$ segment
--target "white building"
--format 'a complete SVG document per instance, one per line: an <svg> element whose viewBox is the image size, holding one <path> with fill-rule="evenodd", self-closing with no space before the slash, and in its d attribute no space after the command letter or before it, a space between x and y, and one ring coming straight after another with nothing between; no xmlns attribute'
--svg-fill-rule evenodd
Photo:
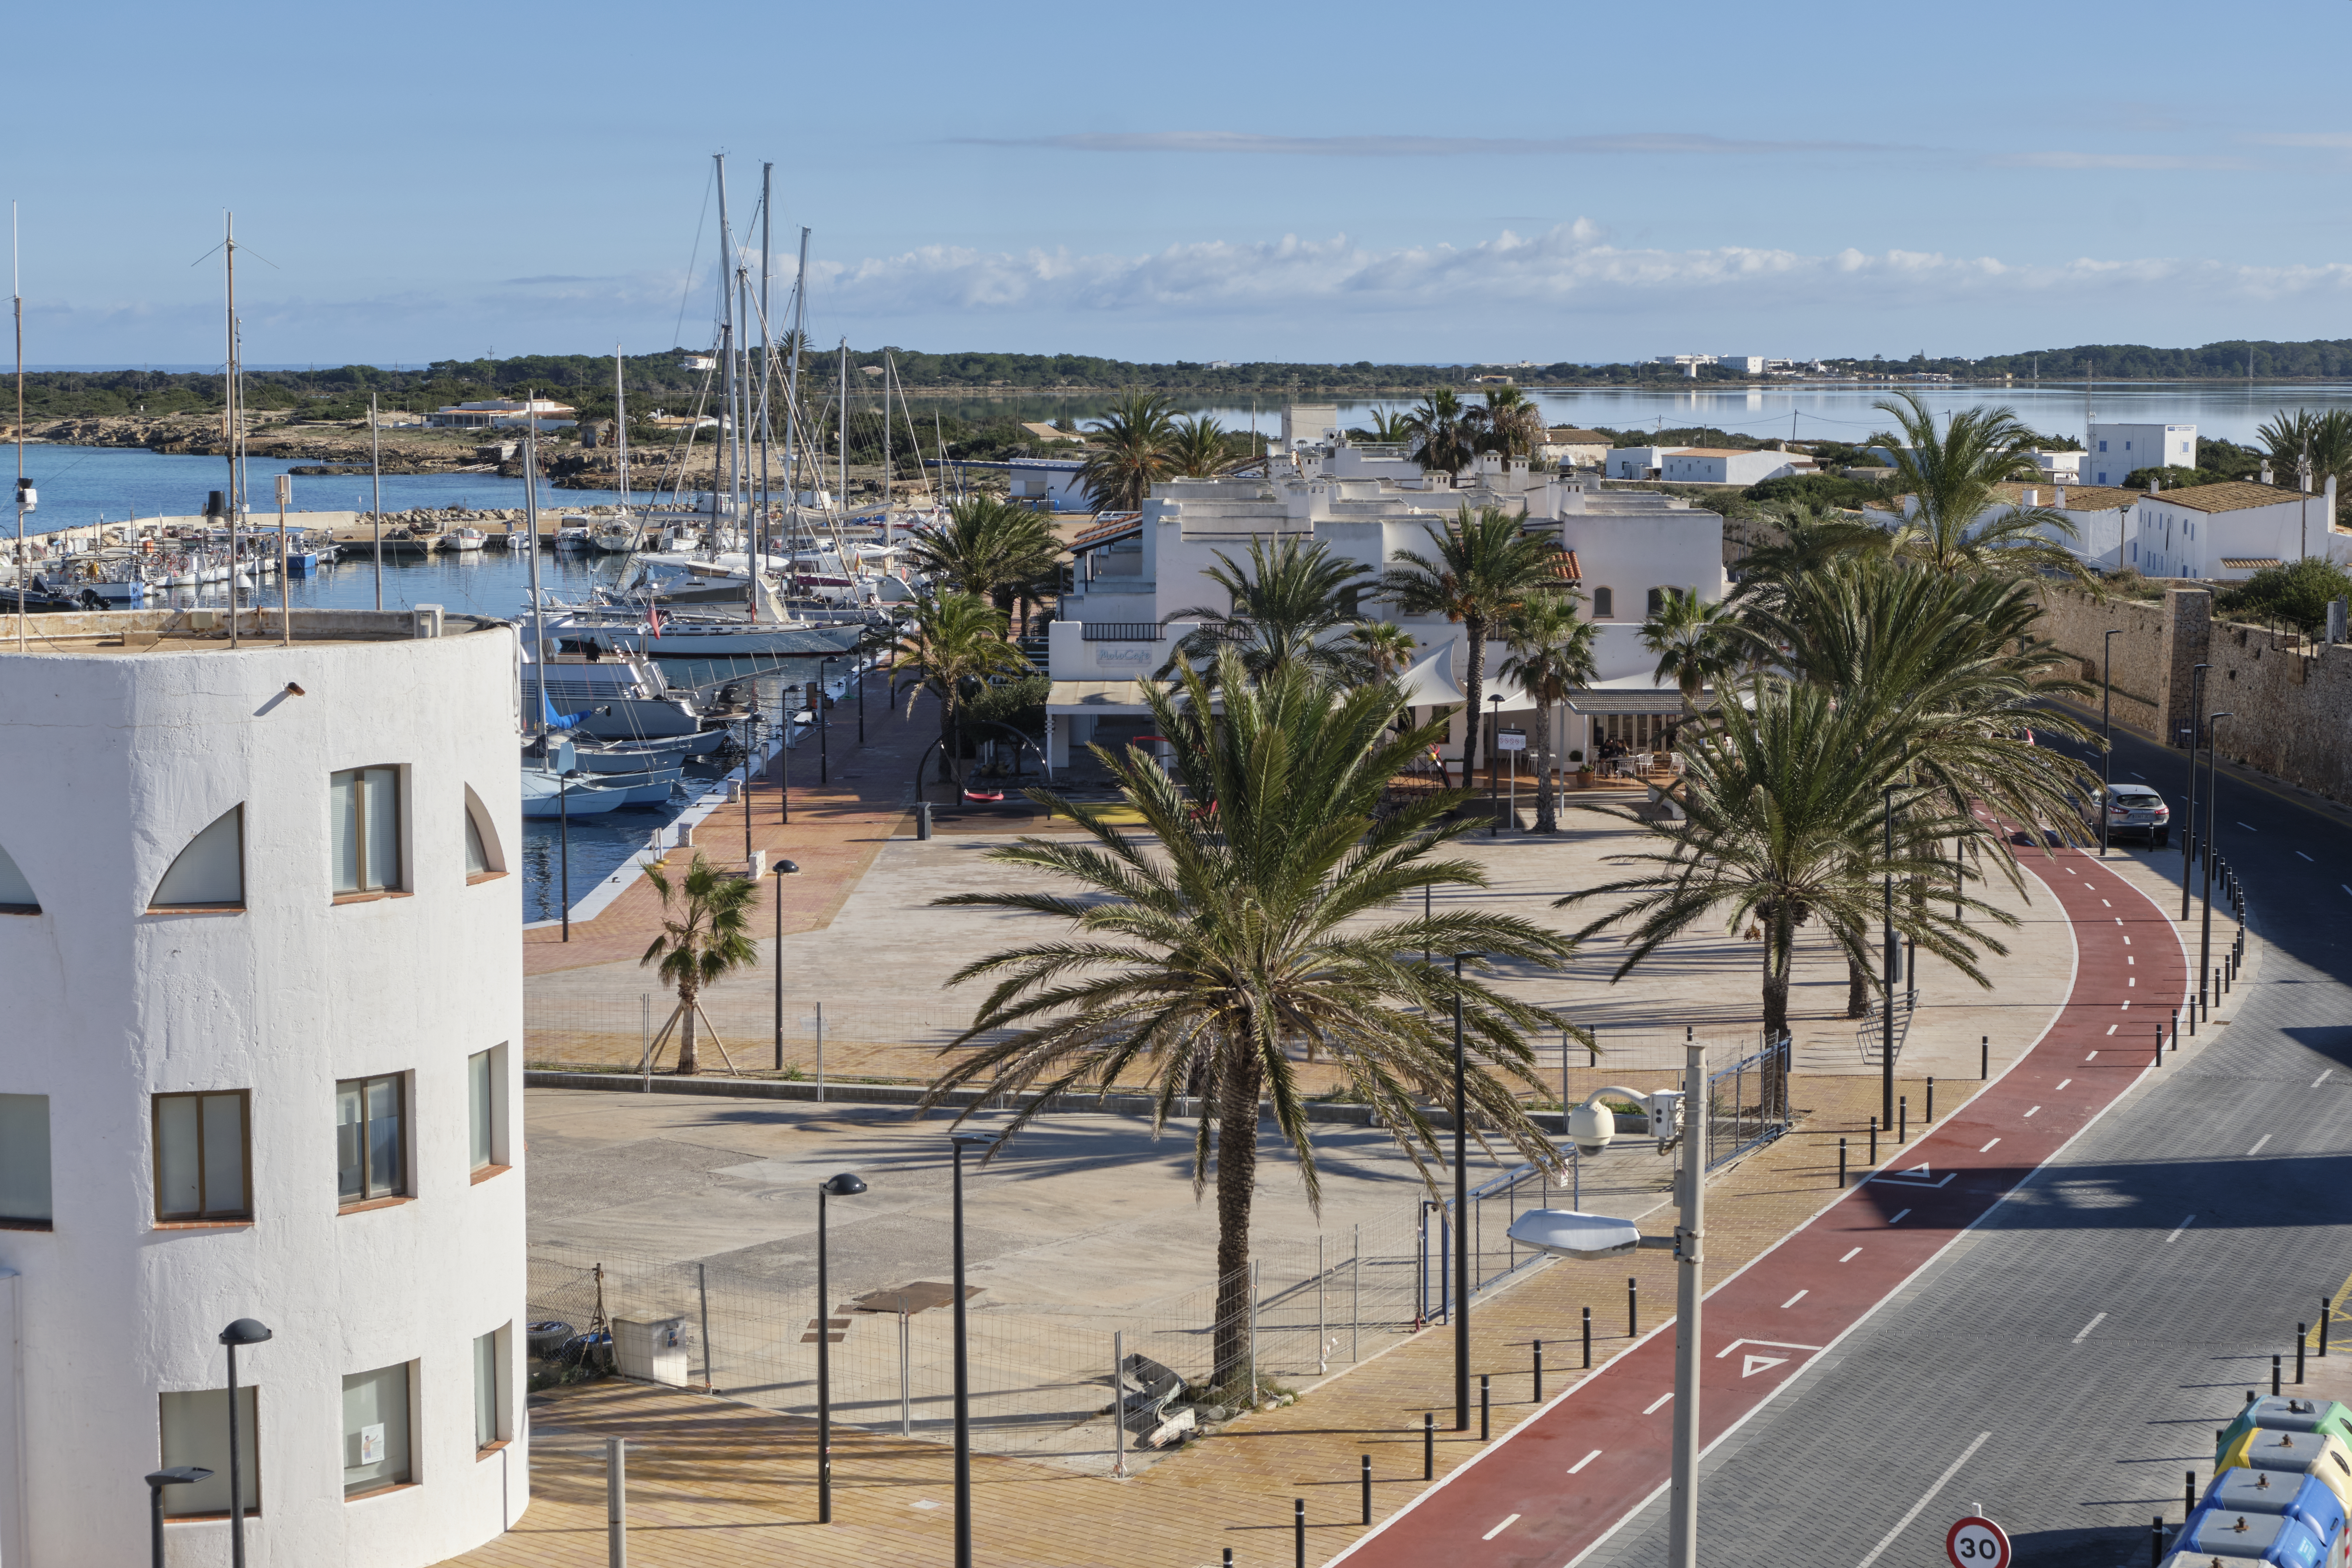
<svg viewBox="0 0 2352 1568"><path fill-rule="evenodd" d="M1656 446L1613 447L1606 454L1603 468L1604 478L1624 480L1656 480L1662 477L1664 460L1668 455L1681 451L1685 448Z"/></svg>
<svg viewBox="0 0 2352 1568"><path fill-rule="evenodd" d="M577 423L577 409L545 398L486 400L442 406L426 416L426 423L433 427L454 428L522 427L530 424L541 429L566 428Z"/></svg>
<svg viewBox="0 0 2352 1568"><path fill-rule="evenodd" d="M235 652L204 610L44 616L32 652L0 656L0 982L12 1026L0 1040L0 1563L25 1568L147 1561L146 1471L187 1463L215 1470L212 1481L166 1490L170 1563L207 1568L228 1562L224 1326L250 1316L275 1332L239 1354L247 1547L255 1568L418 1568L490 1541L521 1513L530 1496L522 1425L526 1244L520 1127L521 982L518 948L517 638L500 623L436 612L297 612L291 647L250 625Z"/></svg>
<svg viewBox="0 0 2352 1568"><path fill-rule="evenodd" d="M2082 468L2086 454L2079 451L2047 451L2036 449L2029 453L2036 466L2039 478L2052 483L2075 484L2082 482Z"/></svg>
<svg viewBox="0 0 2352 1568"><path fill-rule="evenodd" d="M2333 529L2336 491L2332 477L2323 492L2305 493L2241 480L2146 493L2136 503L2128 562L2145 575L2240 582L2262 569L2311 556L2352 563L2352 535Z"/></svg>
<svg viewBox="0 0 2352 1568"><path fill-rule="evenodd" d="M1611 438L1603 433L1570 427L1555 427L1548 429L1536 453L1543 461L1570 468L1598 468L1603 465L1612 448Z"/></svg>
<svg viewBox="0 0 2352 1568"><path fill-rule="evenodd" d="M1561 578L1582 588L1585 615L1598 625L1594 688L1572 700L1555 746L1591 752L1595 726L1643 744L1682 710L1677 692L1654 681L1655 656L1640 646L1639 626L1669 592L1689 591L1712 603L1727 593L1720 516L1653 492L1601 491L1583 479L1532 473L1527 462L1484 454L1456 486L1453 477L1339 441L1302 449L1270 476L1161 482L1139 513L1107 518L1074 541L1074 584L1049 631L1048 766L1066 766L1071 745L1139 731L1148 710L1141 689L1198 622L1174 619L1184 609L1224 606L1227 597L1205 574L1221 554L1246 566L1252 539L1307 538L1376 574L1402 549L1424 552L1462 504L1505 506L1562 544ZM1418 717L1464 700L1458 684L1468 669L1461 626L1438 619L1405 616L1373 595L1360 606L1366 616L1392 620L1416 637ZM1485 650L1486 693L1504 695L1502 712L1525 714L1531 704L1496 674L1508 651L1491 638ZM1444 754L1458 761L1464 727L1458 715Z"/></svg>
<svg viewBox="0 0 2352 1568"><path fill-rule="evenodd" d="M2086 454L2078 470L2086 482L2101 485L2123 485L2128 475L2138 469L2158 467L2196 468L2196 426L2192 424L2102 424L2088 425L2085 438Z"/></svg>
<svg viewBox="0 0 2352 1568"><path fill-rule="evenodd" d="M2095 570L2109 572L2127 563L2133 512L2144 492L2121 488L2062 484L2003 484L1995 488L2003 503L1988 511L1988 522L2021 509L2045 509L2058 513L2074 527L2072 537L2047 525L2040 531L2053 542L2061 543Z"/></svg>
<svg viewBox="0 0 2352 1568"><path fill-rule="evenodd" d="M1819 471L1811 458L1772 448L1759 450L1727 448L1684 447L1664 453L1658 478L1670 482L1743 487L1771 479Z"/></svg>
<svg viewBox="0 0 2352 1568"><path fill-rule="evenodd" d="M1699 368L1703 366L1710 366L1717 363L1717 356L1703 354L1668 355L1656 356L1655 363L1664 365L1671 365L1682 370L1687 377L1696 378Z"/></svg>

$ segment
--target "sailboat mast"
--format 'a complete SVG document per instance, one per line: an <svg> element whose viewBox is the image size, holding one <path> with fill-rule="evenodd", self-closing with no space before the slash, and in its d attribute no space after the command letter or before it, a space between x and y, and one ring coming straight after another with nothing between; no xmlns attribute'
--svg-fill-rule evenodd
<svg viewBox="0 0 2352 1568"><path fill-rule="evenodd" d="M225 214L225 244L227 355L225 399L229 421L227 462L229 467L229 544L226 585L229 603L229 643L232 649L238 646L236 577L240 569L239 524L244 500L240 483L238 397L238 336L234 298L234 262L233 212Z"/></svg>
<svg viewBox="0 0 2352 1568"><path fill-rule="evenodd" d="M627 432L622 346L616 342L615 353L615 427L617 442L621 522L625 531L628 527L629 481Z"/></svg>
<svg viewBox="0 0 2352 1568"><path fill-rule="evenodd" d="M763 561L772 545L767 537L773 528L770 460L772 418L768 401L773 369L772 329L772 163L762 163L761 290L759 319L761 351L761 375L759 384L759 425L760 463L758 515L761 532L760 557Z"/></svg>
<svg viewBox="0 0 2352 1568"><path fill-rule="evenodd" d="M797 381L804 339L805 286L810 228L802 226L794 292L794 317L789 338L789 351L786 365L786 427L784 466L788 499L785 554L787 561L787 582L793 569L793 554L797 545L797 521L800 490L795 470L800 453L797 442L797 416L799 408Z"/></svg>
<svg viewBox="0 0 2352 1568"><path fill-rule="evenodd" d="M724 154L715 154L718 203L721 225L720 251L720 364L722 420L732 417L734 367L732 349L733 276L733 248L728 210ZM726 477L732 496L732 478L722 474L728 454L727 431L723 427L713 451L714 471L711 493L709 536L713 554L718 551L719 536L719 481Z"/></svg>
<svg viewBox="0 0 2352 1568"><path fill-rule="evenodd" d="M383 552L382 549L383 514L381 493L381 460L380 430L376 395L372 392L370 419L372 445L372 506L375 608L380 611L383 608Z"/></svg>
<svg viewBox="0 0 2352 1568"><path fill-rule="evenodd" d="M541 584L540 559L541 552L537 499L536 434L536 410L527 410L524 459L526 527L530 542L530 582L533 617L533 658L538 693L529 728L530 732L544 734L547 712L546 677L547 649L545 633L545 605Z"/></svg>
<svg viewBox="0 0 2352 1568"><path fill-rule="evenodd" d="M17 594L16 637L18 652L26 652L26 570L25 549L26 480L25 464L25 392L20 261L18 252L16 205L12 202L11 252L16 368L16 568Z"/></svg>
<svg viewBox="0 0 2352 1568"><path fill-rule="evenodd" d="M840 390L837 420L838 444L839 495L837 501L837 515L845 521L848 500L848 485L846 476L848 450L848 390L845 335L839 342Z"/></svg>

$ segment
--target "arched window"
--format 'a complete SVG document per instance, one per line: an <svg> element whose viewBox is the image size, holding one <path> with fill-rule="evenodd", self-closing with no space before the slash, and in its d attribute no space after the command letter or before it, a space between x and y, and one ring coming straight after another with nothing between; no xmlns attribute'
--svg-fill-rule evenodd
<svg viewBox="0 0 2352 1568"><path fill-rule="evenodd" d="M1647 591L1646 615L1654 617L1665 609L1673 590L1663 587L1652 587Z"/></svg>
<svg viewBox="0 0 2352 1568"><path fill-rule="evenodd" d="M465 786L463 802L465 867L468 884L503 875L506 869L502 848L487 809L470 786Z"/></svg>
<svg viewBox="0 0 2352 1568"><path fill-rule="evenodd" d="M1594 619L1613 618L1613 590L1607 586L1596 586L1591 592L1592 615Z"/></svg>
<svg viewBox="0 0 2352 1568"><path fill-rule="evenodd" d="M0 914L38 914L40 910L38 900L28 882L5 847L0 847Z"/></svg>
<svg viewBox="0 0 2352 1568"><path fill-rule="evenodd" d="M153 912L184 910L232 910L244 908L242 868L242 805L235 806L199 833L177 857L160 881L149 906Z"/></svg>

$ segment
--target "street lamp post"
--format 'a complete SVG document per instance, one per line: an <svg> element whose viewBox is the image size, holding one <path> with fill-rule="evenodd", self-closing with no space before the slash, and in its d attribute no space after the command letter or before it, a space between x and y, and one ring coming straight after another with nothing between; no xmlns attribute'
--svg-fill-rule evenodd
<svg viewBox="0 0 2352 1568"><path fill-rule="evenodd" d="M1454 957L1454 1284L1451 1311L1454 1328L1455 1430L1467 1430L1470 1420L1470 1282L1466 1172L1466 1058L1461 980L1464 961L1482 956L1476 953L1456 953Z"/></svg>
<svg viewBox="0 0 2352 1568"><path fill-rule="evenodd" d="M787 859L780 859L771 872L777 879L774 893L775 942L772 966L774 973L774 1070L781 1072L783 1068L783 1023L784 992L782 941L783 936L782 879L800 872L796 863Z"/></svg>
<svg viewBox="0 0 2352 1568"><path fill-rule="evenodd" d="M2192 668L2192 700L2190 707L2189 756L2187 810L2184 816L2182 887L2180 917L2184 921L2189 916L2190 872L2195 863L2197 831L2195 813L2197 801L2197 751L2200 740L2197 717L2201 710L2201 691L2209 664L2198 664Z"/></svg>
<svg viewBox="0 0 2352 1568"><path fill-rule="evenodd" d="M151 1568L164 1568L164 1521L163 1489L165 1486L195 1484L210 1478L215 1472L201 1467L181 1466L149 1473L144 1479L151 1491Z"/></svg>
<svg viewBox="0 0 2352 1568"><path fill-rule="evenodd" d="M952 1307L955 1346L953 1363L954 1477L954 1568L972 1568L969 1381L963 1213L963 1152L966 1144L991 1142L987 1134L965 1132L953 1135Z"/></svg>
<svg viewBox="0 0 2352 1568"><path fill-rule="evenodd" d="M820 660L820 673L815 700L813 704L817 719L820 736L820 784L829 783L829 697L825 688L825 668L836 659L827 657Z"/></svg>
<svg viewBox="0 0 2352 1568"><path fill-rule="evenodd" d="M568 792L569 783L583 770L572 768L559 771L560 843L559 855L559 893L561 907L562 942L569 942L569 871Z"/></svg>
<svg viewBox="0 0 2352 1568"><path fill-rule="evenodd" d="M250 1318L234 1321L216 1336L227 1351L228 1458L231 1568L245 1568L246 1560L243 1530L245 1510L241 1489L240 1439L237 1404L237 1347L266 1342L273 1337L271 1330Z"/></svg>
<svg viewBox="0 0 2352 1568"><path fill-rule="evenodd" d="M866 742L865 703L863 692L865 677L872 663L872 655L861 647L859 658L855 664L858 715L858 743L862 748Z"/></svg>
<svg viewBox="0 0 2352 1568"><path fill-rule="evenodd" d="M1900 978L1901 956L1893 919L1894 902L1891 867L1894 852L1892 798L1899 785L1890 784L1883 787L1884 826L1884 847L1886 867L1884 876L1884 997L1882 1012L1882 1100L1881 1127L1893 1128L1895 1121L1895 1034L1893 1014L1895 987Z"/></svg>
<svg viewBox="0 0 2352 1568"><path fill-rule="evenodd" d="M2210 845L2214 835L2218 792L2218 756L2215 749L2214 728L2222 720L2234 716L2232 711L2227 710L2208 715L2205 721L2208 755L2207 802L2208 814L2204 860L2198 989L2200 1013L2209 1006L2208 991L2211 972L2210 956L2211 897L2214 858Z"/></svg>
<svg viewBox="0 0 2352 1568"><path fill-rule="evenodd" d="M752 834L752 786L757 730L761 721L756 710L745 719L745 759L743 768L743 791L746 866L750 866L753 855Z"/></svg>
<svg viewBox="0 0 2352 1568"><path fill-rule="evenodd" d="M2102 669L2103 682L2103 783L2100 810L2100 852L2102 858L2105 858L2109 846L2108 820L2112 808L2111 638L2123 629L2113 628L2104 632Z"/></svg>
<svg viewBox="0 0 2352 1568"><path fill-rule="evenodd" d="M1502 693L1489 695L1488 700L1492 705L1491 715L1486 730L1489 750L1490 820L1490 837L1499 837L1498 754L1496 745Z"/></svg>
<svg viewBox="0 0 2352 1568"><path fill-rule="evenodd" d="M842 1172L818 1184L819 1208L817 1236L818 1294L818 1447L819 1523L831 1523L832 1508L829 1394L829 1350L831 1332L827 1247L827 1201L830 1196L852 1196L866 1193L868 1184L853 1173Z"/></svg>

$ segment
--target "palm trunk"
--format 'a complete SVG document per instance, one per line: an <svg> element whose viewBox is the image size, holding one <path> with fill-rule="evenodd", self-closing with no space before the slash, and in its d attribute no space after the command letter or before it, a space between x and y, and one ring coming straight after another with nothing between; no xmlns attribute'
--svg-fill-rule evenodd
<svg viewBox="0 0 2352 1568"><path fill-rule="evenodd" d="M1538 757L1535 831L1540 834L1557 833L1558 826L1552 773L1552 756L1549 703L1538 702L1534 710Z"/></svg>
<svg viewBox="0 0 2352 1568"><path fill-rule="evenodd" d="M1483 693L1483 661L1486 626L1483 617L1465 617L1464 624L1469 647L1465 683L1466 705L1465 741L1463 754L1465 788L1474 787Z"/></svg>
<svg viewBox="0 0 2352 1568"><path fill-rule="evenodd" d="M698 1072L698 1063L695 1028L697 1018L697 993L692 987L681 984L678 993L681 1008L681 1040L677 1069L677 1074L690 1076Z"/></svg>
<svg viewBox="0 0 2352 1568"><path fill-rule="evenodd" d="M1217 1109L1216 1195L1219 1231L1217 1249L1218 1286L1213 1352L1213 1383L1236 1408L1249 1408L1256 1403L1256 1390L1247 1386L1253 1359L1249 1226L1257 1153L1259 1073L1242 1051L1243 1062L1228 1064Z"/></svg>
<svg viewBox="0 0 2352 1568"><path fill-rule="evenodd" d="M1788 1033L1794 921L1786 908L1775 907L1765 923L1765 969L1762 995L1764 1033L1768 1045ZM1768 1116L1785 1112L1787 1101L1787 1078L1777 1054L1768 1056L1761 1093Z"/></svg>
<svg viewBox="0 0 2352 1568"><path fill-rule="evenodd" d="M1849 957L1849 989L1845 1016L1850 1018L1862 1018L1867 1014L1872 979L1864 966Z"/></svg>
<svg viewBox="0 0 2352 1568"><path fill-rule="evenodd" d="M950 755L961 747L956 729L956 707L951 692L942 691L940 698L940 777L942 782L955 783L959 777Z"/></svg>

